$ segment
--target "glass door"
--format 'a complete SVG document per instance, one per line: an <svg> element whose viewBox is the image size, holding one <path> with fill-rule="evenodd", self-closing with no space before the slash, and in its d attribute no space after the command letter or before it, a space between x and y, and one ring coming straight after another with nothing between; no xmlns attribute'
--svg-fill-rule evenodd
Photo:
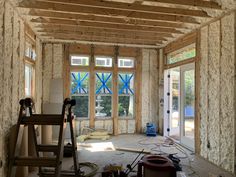
<svg viewBox="0 0 236 177"><path fill-rule="evenodd" d="M165 79L164 90L166 91L164 101L164 110L165 114L164 125L164 135L169 136L182 144L190 149L194 150L194 133L195 111L195 72L194 63L170 69L165 71Z"/></svg>
<svg viewBox="0 0 236 177"><path fill-rule="evenodd" d="M194 64L189 64L187 65L181 66L181 104L181 132L181 136L180 140L182 144L187 146L188 147L193 150L194 148L194 134L195 110L195 73Z"/></svg>

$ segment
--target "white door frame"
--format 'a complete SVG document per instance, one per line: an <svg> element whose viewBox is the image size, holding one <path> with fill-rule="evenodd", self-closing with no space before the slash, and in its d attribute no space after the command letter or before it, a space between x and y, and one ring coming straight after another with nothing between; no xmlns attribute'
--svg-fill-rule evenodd
<svg viewBox="0 0 236 177"><path fill-rule="evenodd" d="M184 136L184 112L184 88L183 90L184 82L184 72L186 71L193 70L191 69L195 70L195 63L192 63L180 66L179 65L180 71L180 112L179 110L180 116L180 143L190 149L194 151L195 143L193 139L193 141L190 139ZM170 93L170 80L168 77L168 76L170 73L170 69L166 70L164 70L164 112L164 136L170 136L170 132L166 129L169 129L169 131L171 127L170 123L171 117L170 118L171 114L170 108L171 109L170 101L170 97L171 95L168 96L167 93ZM168 110L170 111L168 114Z"/></svg>
<svg viewBox="0 0 236 177"><path fill-rule="evenodd" d="M185 83L184 82L184 73L187 71L194 70L195 72L195 63L189 63L191 64L184 65L179 68L181 68L180 71L181 78L180 81L181 81L180 88L181 86L180 90L181 94L180 92L181 97L180 100L181 100L180 107L180 122L181 120L180 129L180 140L181 144L182 144L192 150L194 150L195 144L194 140L195 138L193 140L184 136L184 104L185 99L184 98L184 91L185 93L184 87ZM195 107L194 108L195 110Z"/></svg>

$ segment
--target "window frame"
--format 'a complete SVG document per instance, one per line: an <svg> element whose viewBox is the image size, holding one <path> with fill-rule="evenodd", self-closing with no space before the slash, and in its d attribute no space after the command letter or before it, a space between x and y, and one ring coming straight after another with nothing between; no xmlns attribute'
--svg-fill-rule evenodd
<svg viewBox="0 0 236 177"><path fill-rule="evenodd" d="M35 94L36 80L35 81L36 76L35 72L37 56L36 53L36 42L33 37L28 34L26 30L25 35L24 52L24 76L26 75L25 70L26 66L30 67L32 71L31 78L31 95L27 95L24 89L24 93L25 97L28 97L35 98ZM26 55L26 49L27 43L31 44L32 48L35 52L35 59L31 58L27 56ZM24 88L26 88L26 81L25 79L25 84Z"/></svg>
<svg viewBox="0 0 236 177"><path fill-rule="evenodd" d="M87 72L89 75L89 80L88 84L89 90L87 97L88 95L88 109L90 105L90 93L91 95L90 86L90 74L89 70L82 70L78 68L77 70L73 69L74 70L70 70L70 76L69 74L70 78L69 80L70 82L70 99L73 95L71 93L71 73L74 72ZM89 120L90 118L90 111L91 111L89 108L88 113L88 117L77 117L77 116L75 117L79 120ZM77 96L83 96L81 95L83 94L79 95ZM72 66L71 64L70 66Z"/></svg>
<svg viewBox="0 0 236 177"><path fill-rule="evenodd" d="M119 75L120 73L127 74L133 74L134 80L134 87L133 85L134 89L133 87L134 92L133 97L134 95L133 102L134 102L133 109L133 116L119 116L119 107L118 108L118 118L123 120L130 119L135 119L136 115L136 106L135 108L136 96L137 96L136 93L136 75L135 71L131 70L133 71L119 71L119 70L118 68L117 77L118 77L117 80L117 91L118 101L118 105L116 106L119 106L119 101L119 96L127 96L124 94L119 95ZM131 69L129 68L124 68L127 69ZM123 67L122 69L124 69Z"/></svg>

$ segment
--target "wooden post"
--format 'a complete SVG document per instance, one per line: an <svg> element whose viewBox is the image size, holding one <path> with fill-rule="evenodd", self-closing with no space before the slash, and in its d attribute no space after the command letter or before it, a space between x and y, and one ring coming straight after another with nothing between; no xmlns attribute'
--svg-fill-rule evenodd
<svg viewBox="0 0 236 177"><path fill-rule="evenodd" d="M67 44L65 44L64 49L64 57L63 72L63 77L64 93L64 99L70 97L70 65L69 50L69 45Z"/></svg>
<svg viewBox="0 0 236 177"><path fill-rule="evenodd" d="M142 129L140 128L142 127L141 124L142 119L141 115L142 105L142 86L141 88L142 82L142 59L141 50L139 49L137 49L136 66L135 64L136 69L135 73L136 77L135 88L135 108L136 126L136 131L137 133L141 133Z"/></svg>
<svg viewBox="0 0 236 177"><path fill-rule="evenodd" d="M115 50L114 53L114 62L113 79L113 90L112 107L113 124L113 131L114 135L118 135L118 126L119 122L118 121L118 87L117 89L118 85L118 61L119 51L119 47L117 46L113 49Z"/></svg>
<svg viewBox="0 0 236 177"><path fill-rule="evenodd" d="M89 104L90 109L90 113L88 114L90 114L89 118L90 116L90 123L89 121L90 128L94 128L95 126L95 73L94 69L95 65L94 50L94 45L91 45L90 62L90 66L89 70L90 74L90 82L89 97L90 97L89 100L90 100Z"/></svg>
<svg viewBox="0 0 236 177"><path fill-rule="evenodd" d="M195 125L195 150L196 154L200 155L200 83L200 63L201 57L200 44L201 38L200 31L197 32L196 49L197 53L196 51L197 57L196 55L195 72L195 123L194 121Z"/></svg>

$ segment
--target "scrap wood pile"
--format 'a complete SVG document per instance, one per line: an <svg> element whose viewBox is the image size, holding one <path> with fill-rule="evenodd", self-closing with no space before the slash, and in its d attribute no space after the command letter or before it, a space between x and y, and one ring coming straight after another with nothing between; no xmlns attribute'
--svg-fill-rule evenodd
<svg viewBox="0 0 236 177"><path fill-rule="evenodd" d="M78 142L83 142L88 139L98 139L105 140L110 139L110 135L109 135L108 131L102 129L94 130L96 129L87 128L83 128L82 133L82 135L78 136L77 139Z"/></svg>

